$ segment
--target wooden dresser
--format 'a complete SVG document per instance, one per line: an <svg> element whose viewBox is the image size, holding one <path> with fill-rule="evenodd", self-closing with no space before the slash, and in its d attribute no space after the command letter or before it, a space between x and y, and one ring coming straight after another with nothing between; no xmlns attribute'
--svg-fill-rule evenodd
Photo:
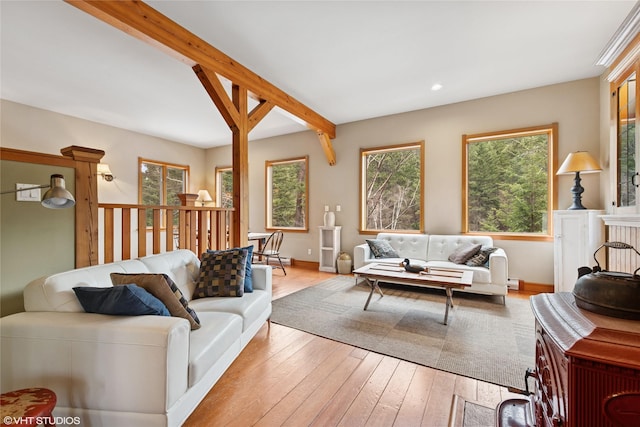
<svg viewBox="0 0 640 427"><path fill-rule="evenodd" d="M536 426L592 427L640 426L640 321L626 320L600 315L578 308L571 293L542 294L531 297L531 305L536 321L536 364L533 376L536 381L535 391L531 398ZM611 421L617 417L618 422Z"/></svg>

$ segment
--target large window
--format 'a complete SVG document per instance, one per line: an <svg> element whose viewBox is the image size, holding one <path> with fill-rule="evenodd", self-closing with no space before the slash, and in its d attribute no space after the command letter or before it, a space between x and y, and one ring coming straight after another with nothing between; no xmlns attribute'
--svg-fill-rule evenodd
<svg viewBox="0 0 640 427"><path fill-rule="evenodd" d="M509 236L548 240L551 232L549 227L553 208L557 135L557 124L531 128L496 132L488 134L463 136L464 154L465 158L463 176L463 204L463 231L468 233L501 234L505 237Z"/></svg>
<svg viewBox="0 0 640 427"><path fill-rule="evenodd" d="M385 231L422 232L424 223L422 203L423 196L424 166L424 141L414 143L361 150L360 227L362 233Z"/></svg>
<svg viewBox="0 0 640 427"><path fill-rule="evenodd" d="M139 158L139 204L156 206L161 205L178 206L181 204L178 194L186 192L188 181L189 167ZM153 225L152 211L147 211L147 226ZM166 220L163 218L163 225Z"/></svg>
<svg viewBox="0 0 640 427"><path fill-rule="evenodd" d="M216 206L223 208L233 208L233 182L232 167L216 167Z"/></svg>
<svg viewBox="0 0 640 427"><path fill-rule="evenodd" d="M290 159L265 162L266 168L266 229L280 229L308 231L308 157Z"/></svg>

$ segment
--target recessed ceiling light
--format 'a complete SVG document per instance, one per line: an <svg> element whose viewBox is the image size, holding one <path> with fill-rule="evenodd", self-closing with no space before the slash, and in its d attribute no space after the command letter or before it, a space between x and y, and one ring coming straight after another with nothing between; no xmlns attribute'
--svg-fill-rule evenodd
<svg viewBox="0 0 640 427"><path fill-rule="evenodd" d="M443 88L442 84L438 83L434 83L436 84L432 85L431 90L433 91L437 91Z"/></svg>

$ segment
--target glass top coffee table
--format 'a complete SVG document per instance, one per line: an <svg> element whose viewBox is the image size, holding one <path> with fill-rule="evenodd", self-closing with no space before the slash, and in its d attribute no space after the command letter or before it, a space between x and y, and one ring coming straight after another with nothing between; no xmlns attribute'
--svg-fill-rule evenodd
<svg viewBox="0 0 640 427"><path fill-rule="evenodd" d="M370 263L353 271L354 275L364 279L371 289L363 310L367 310L373 294L376 290L382 297L384 296L378 284L379 281L418 287L439 287L445 289L446 297L446 304L443 324L447 326L449 307L453 307L452 293L454 289L460 289L471 285L474 272L450 268L430 268L424 272L416 273L407 272L403 266L397 264L383 263Z"/></svg>

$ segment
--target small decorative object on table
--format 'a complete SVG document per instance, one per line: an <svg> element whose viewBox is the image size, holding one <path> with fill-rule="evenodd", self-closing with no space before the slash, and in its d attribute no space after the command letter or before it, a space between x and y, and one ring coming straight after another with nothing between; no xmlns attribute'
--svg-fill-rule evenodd
<svg viewBox="0 0 640 427"><path fill-rule="evenodd" d="M425 267L424 267L417 265L410 265L410 260L407 258L405 258L401 265L402 265L407 272L419 273L425 271Z"/></svg>

